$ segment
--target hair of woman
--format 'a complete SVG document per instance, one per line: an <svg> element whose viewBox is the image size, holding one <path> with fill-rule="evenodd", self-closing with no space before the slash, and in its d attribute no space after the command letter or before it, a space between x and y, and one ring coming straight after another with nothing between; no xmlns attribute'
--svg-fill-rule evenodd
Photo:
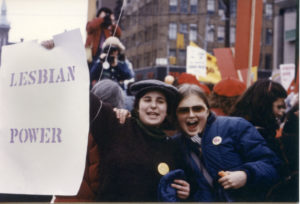
<svg viewBox="0 0 300 204"><path fill-rule="evenodd" d="M255 126L259 126L273 131L277 129L278 125L275 116L273 112L273 103L279 98L286 98L287 94L285 90L282 85L276 82L266 79L262 80L259 80L250 86L242 96L238 99L231 112L231 116L237 116L245 118Z"/></svg>
<svg viewBox="0 0 300 204"><path fill-rule="evenodd" d="M203 100L203 101L209 110L210 108L210 104L209 106L208 100L203 90L198 86L193 84L189 84L185 83L186 84L183 84L178 87L179 97L178 103L184 98L189 96L192 95L196 95Z"/></svg>

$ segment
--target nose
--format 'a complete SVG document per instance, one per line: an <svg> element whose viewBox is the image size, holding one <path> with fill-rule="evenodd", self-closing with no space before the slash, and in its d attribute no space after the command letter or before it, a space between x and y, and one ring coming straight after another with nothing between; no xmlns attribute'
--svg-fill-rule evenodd
<svg viewBox="0 0 300 204"><path fill-rule="evenodd" d="M151 108L156 108L157 106L156 102L154 101L152 101L151 104Z"/></svg>
<svg viewBox="0 0 300 204"><path fill-rule="evenodd" d="M192 109L190 107L189 112L189 117L194 117L195 115Z"/></svg>
<svg viewBox="0 0 300 204"><path fill-rule="evenodd" d="M280 117L283 117L285 113L285 108L281 108L283 109L280 109L279 113Z"/></svg>

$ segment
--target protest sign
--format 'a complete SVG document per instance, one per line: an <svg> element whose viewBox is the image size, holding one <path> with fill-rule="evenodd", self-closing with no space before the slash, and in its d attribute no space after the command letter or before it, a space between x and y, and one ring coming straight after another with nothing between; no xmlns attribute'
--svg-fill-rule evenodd
<svg viewBox="0 0 300 204"><path fill-rule="evenodd" d="M282 86L283 86L287 91L291 83L295 78L295 64L281 64L280 67L280 77Z"/></svg>
<svg viewBox="0 0 300 204"><path fill-rule="evenodd" d="M36 42L26 42L8 46L2 47L2 66L0 70L0 159L1 164L0 173L0 193L54 195L75 195L79 189L84 172L89 124L89 76L84 47L79 28L65 33L54 36L55 48L48 50Z"/></svg>
<svg viewBox="0 0 300 204"><path fill-rule="evenodd" d="M200 76L206 76L206 52L205 50L200 48L200 47L191 46L187 46L187 53L186 68L186 72L194 75L198 78Z"/></svg>

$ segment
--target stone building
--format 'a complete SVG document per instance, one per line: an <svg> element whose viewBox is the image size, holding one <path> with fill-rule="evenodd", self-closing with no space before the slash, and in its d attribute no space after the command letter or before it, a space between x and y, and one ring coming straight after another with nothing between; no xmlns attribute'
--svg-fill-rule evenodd
<svg viewBox="0 0 300 204"><path fill-rule="evenodd" d="M297 19L299 20L299 13L297 14L297 7L299 10L299 1L297 5L297 0L275 0L275 5L274 28L274 37L273 56L274 56L273 60L274 68L279 68L279 64L298 64L294 61L299 60L299 53L299 21L297 23ZM298 54L296 50L296 49L298 49Z"/></svg>
<svg viewBox="0 0 300 204"><path fill-rule="evenodd" d="M158 59L163 59L173 65L181 66L185 66L186 60L186 46L192 41L212 54L214 48L227 47L234 47L235 43L236 18L237 0L145 0L141 1L137 0L127 0L127 5L122 19L123 31L122 40L126 46L126 53L133 65L135 69L145 67L154 66ZM274 0L264 0L262 34L261 45L260 69L273 69L273 32ZM178 34L183 35L184 41L184 47L177 47Z"/></svg>

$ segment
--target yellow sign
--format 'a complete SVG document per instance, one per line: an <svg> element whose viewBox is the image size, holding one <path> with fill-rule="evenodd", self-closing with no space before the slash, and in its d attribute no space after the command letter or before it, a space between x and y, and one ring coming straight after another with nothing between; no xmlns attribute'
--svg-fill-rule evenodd
<svg viewBox="0 0 300 204"><path fill-rule="evenodd" d="M202 82L212 83L215 84L219 82L222 78L221 79L221 74L219 70L217 65L217 61L216 57L206 52L206 76L204 76L198 75L197 79ZM193 47L199 47L197 44L192 41L191 40L189 45Z"/></svg>
<svg viewBox="0 0 300 204"><path fill-rule="evenodd" d="M181 33L177 33L177 37L176 46L177 49L185 49L184 36L185 35Z"/></svg>
<svg viewBox="0 0 300 204"><path fill-rule="evenodd" d="M169 59L169 63L173 65L177 64L176 63L176 57L174 56L170 56Z"/></svg>

